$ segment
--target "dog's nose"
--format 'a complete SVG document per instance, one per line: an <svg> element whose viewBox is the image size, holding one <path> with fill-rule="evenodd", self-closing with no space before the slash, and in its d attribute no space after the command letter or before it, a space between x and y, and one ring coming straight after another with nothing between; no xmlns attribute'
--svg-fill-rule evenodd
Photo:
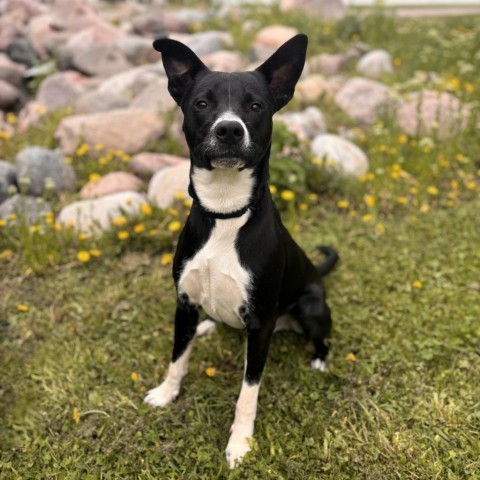
<svg viewBox="0 0 480 480"><path fill-rule="evenodd" d="M240 142L244 137L244 130L242 125L237 121L225 120L218 123L215 128L214 132L217 138L221 141L228 144L234 144Z"/></svg>

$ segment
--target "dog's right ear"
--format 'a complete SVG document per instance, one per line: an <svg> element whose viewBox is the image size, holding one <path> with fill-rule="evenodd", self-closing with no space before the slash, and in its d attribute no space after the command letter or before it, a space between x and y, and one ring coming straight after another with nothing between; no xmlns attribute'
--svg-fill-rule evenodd
<svg viewBox="0 0 480 480"><path fill-rule="evenodd" d="M181 42L172 39L162 38L154 41L153 44L154 49L162 53L162 60L168 79L168 90L175 101L180 105L183 98L186 92L200 72L208 70L208 69L193 51Z"/></svg>

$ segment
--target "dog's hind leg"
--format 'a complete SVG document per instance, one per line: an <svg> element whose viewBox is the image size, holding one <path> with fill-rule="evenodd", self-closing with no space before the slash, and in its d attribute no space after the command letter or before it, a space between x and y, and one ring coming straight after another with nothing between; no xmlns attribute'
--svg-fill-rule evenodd
<svg viewBox="0 0 480 480"><path fill-rule="evenodd" d="M332 322L330 309L326 301L324 291L321 285L314 284L309 287L306 292L299 298L293 314L299 321L303 328L307 341L313 342L314 348L314 354L311 363L311 367L316 370L322 371L326 371L327 367L326 361L329 351L329 345L328 340L332 326Z"/></svg>
<svg viewBox="0 0 480 480"><path fill-rule="evenodd" d="M230 468L234 468L243 458L250 449L250 442L253 436L261 377L265 366L269 346L275 323L273 316L271 321L263 324L259 329L249 330L247 339L245 372L241 390L236 406L235 417L226 451L226 457Z"/></svg>
<svg viewBox="0 0 480 480"><path fill-rule="evenodd" d="M175 328L174 347L171 361L166 378L159 386L149 391L143 401L157 407L163 407L175 400L179 393L182 380L188 371L188 362L191 352L193 344L193 340L196 332L199 314L197 308L187 301L179 300L177 306L175 317Z"/></svg>

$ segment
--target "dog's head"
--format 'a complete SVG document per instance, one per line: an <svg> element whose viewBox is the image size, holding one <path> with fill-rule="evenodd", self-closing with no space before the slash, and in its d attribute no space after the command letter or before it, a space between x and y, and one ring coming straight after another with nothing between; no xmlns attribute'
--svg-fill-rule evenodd
<svg viewBox="0 0 480 480"><path fill-rule="evenodd" d="M292 98L296 84L303 70L306 54L307 36L300 34L287 41L273 55L254 71L235 73L214 72L208 69L191 49L180 42L169 39L159 39L154 42L154 48L162 54L162 60L168 79L168 88L171 95L180 106L184 114L183 127L194 165L203 168L252 168L263 157L270 147L272 130L272 115L287 104Z"/></svg>

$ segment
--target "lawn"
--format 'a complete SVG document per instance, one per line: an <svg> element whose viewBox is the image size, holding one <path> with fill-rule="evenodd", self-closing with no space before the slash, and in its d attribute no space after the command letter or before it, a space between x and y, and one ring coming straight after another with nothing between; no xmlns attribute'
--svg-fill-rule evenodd
<svg viewBox="0 0 480 480"><path fill-rule="evenodd" d="M358 129L358 144L370 158L370 174L355 182L324 176L315 195L302 184L295 191L296 203L276 195L286 222L305 251L320 261L315 245L328 244L339 249L341 261L326 283L334 324L329 372L320 373L309 368L310 355L301 338L292 333L279 333L274 337L260 395L254 448L239 468L230 472L223 456L242 378L244 334L221 325L212 336L198 339L179 400L162 411L142 404L144 393L162 380L171 354L175 300L169 260L185 207L168 212L144 210L144 219L128 219L101 239L77 238L72 232L56 231L53 221L36 230L18 224L0 226L0 479L264 479L478 479L480 475L480 214L480 145L476 124L448 139L405 137L387 117L372 127L359 128L327 103L320 103L332 132L343 123ZM475 19L397 20L376 13L364 19L354 17L329 26L325 49L346 47L354 35L376 47L384 47L401 59L390 83L406 86L417 70L437 69L447 89L478 109L480 82L466 65L478 65L479 26ZM316 36L312 20L292 16L291 23ZM274 139L277 146L294 140L281 130ZM16 140L18 145L32 140L33 131ZM273 179L280 181L282 168L276 166ZM130 232L129 239L118 239L119 230ZM256 21L267 23L268 16L263 12ZM275 11L275 21L290 22ZM221 25L235 31L236 22ZM84 166L84 178L92 172Z"/></svg>

